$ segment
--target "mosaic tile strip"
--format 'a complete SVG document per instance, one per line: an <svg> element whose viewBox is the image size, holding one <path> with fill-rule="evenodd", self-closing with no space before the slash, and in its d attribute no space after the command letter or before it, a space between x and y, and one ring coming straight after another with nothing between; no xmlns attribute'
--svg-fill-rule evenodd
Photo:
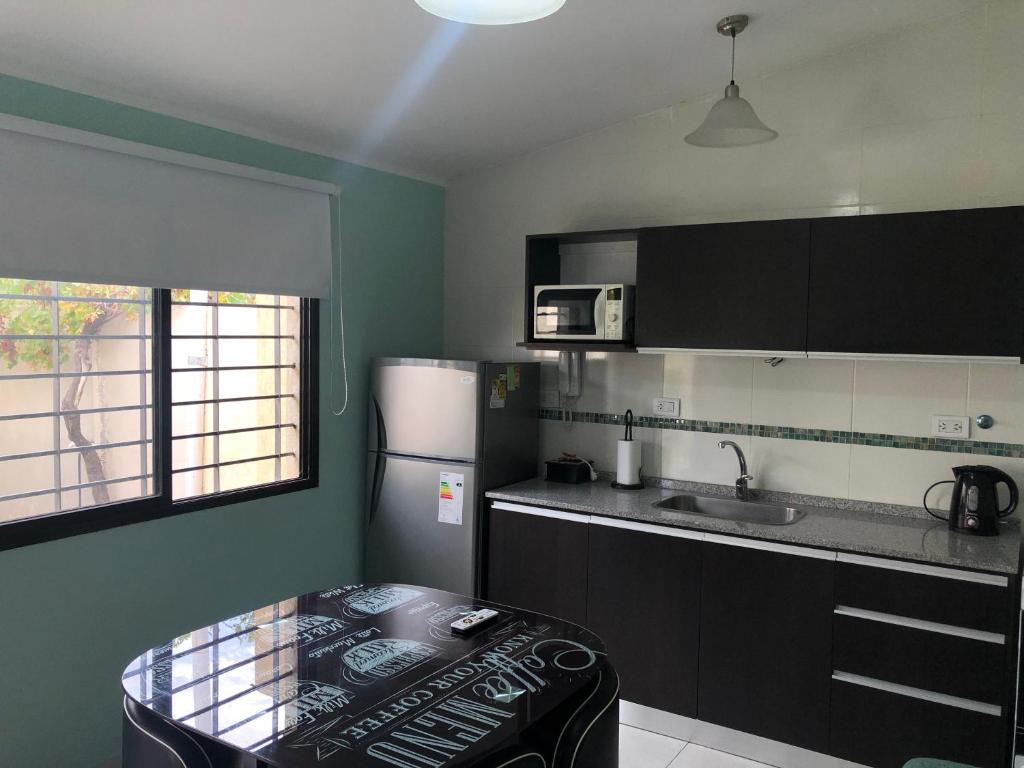
<svg viewBox="0 0 1024 768"><path fill-rule="evenodd" d="M634 419L634 426L642 428L711 433L718 434L871 446L1015 458L1024 458L1024 444L963 440L832 430L700 420L678 419L650 416L641 416ZM573 412L574 422L624 426L624 415L595 412ZM541 419L562 421L562 412L558 409L540 409Z"/></svg>

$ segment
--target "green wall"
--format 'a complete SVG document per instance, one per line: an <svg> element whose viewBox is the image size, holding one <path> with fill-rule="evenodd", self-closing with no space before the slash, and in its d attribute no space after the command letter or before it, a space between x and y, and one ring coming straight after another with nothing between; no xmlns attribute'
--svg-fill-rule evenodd
<svg viewBox="0 0 1024 768"><path fill-rule="evenodd" d="M287 596L360 579L361 567L367 364L374 355L438 356L442 347L442 262L444 188L62 90L0 75L0 112L343 185L341 236L351 404L343 418L332 417L328 407L330 309L324 301L322 315L320 487L304 492L0 552L0 767L99 766L120 751L120 672L135 655L182 632Z"/></svg>

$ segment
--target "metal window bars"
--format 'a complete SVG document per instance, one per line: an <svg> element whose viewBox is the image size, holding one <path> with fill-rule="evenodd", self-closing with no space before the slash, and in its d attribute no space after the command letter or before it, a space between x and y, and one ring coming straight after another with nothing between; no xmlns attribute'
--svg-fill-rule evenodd
<svg viewBox="0 0 1024 768"><path fill-rule="evenodd" d="M54 513L90 505L82 492L97 486L138 482L142 497L156 491L152 463L154 405L151 401L150 382L154 374L149 347L157 333L152 326L153 297L150 289L140 287L135 297L75 295L76 284L47 282L42 293L0 293L0 299L46 304L50 317L50 333L0 333L0 343L38 342L50 345L49 371L0 372L0 386L7 382L50 382L51 409L0 414L0 425L23 423L34 419L50 423L50 447L38 450L0 450L0 469L21 460L53 458L52 485L0 495L0 503L52 494ZM213 376L212 397L172 400L171 409L187 406L212 407L212 428L170 435L172 441L213 438L213 461L171 469L175 475L190 471L214 470L214 492L221 490L221 468L263 461L273 462L273 482L285 481L284 459L299 457L285 446L298 444L298 394L286 391L285 372L297 370L298 364L284 361L284 345L290 342L300 345L298 323L284 324L286 313L298 310L290 297L279 296L251 303L222 303L219 293L211 293L208 301L170 301L172 306L208 308L212 312L211 334L174 333L172 320L171 340L207 340L212 348L212 366L171 368L171 374L204 371ZM138 307L136 333L119 326L113 333L93 335L67 332L62 325L61 304L93 302ZM85 340L137 342L137 356L129 367L123 354L116 370L62 371L62 345ZM113 405L94 405L64 410L62 400L62 383L79 376L84 380L119 380L137 377L138 403ZM138 417L138 439L110 439L98 434L92 445L62 445L63 420L67 417L133 413ZM87 481L82 464L83 453L88 450L105 451L138 448L138 471L97 481ZM221 315L237 308L272 312L273 333L232 332L221 333ZM273 433L273 448L248 457L231 457L231 461L221 462L221 436ZM227 341L267 343L273 346L273 363L244 360L221 366L222 343ZM268 371L273 382L269 390L246 395L223 391L221 374ZM258 403L270 400L273 416L267 424L254 417L251 422L223 427L221 409L226 404ZM68 473L60 458L69 455L77 456L78 472ZM286 401L295 400L294 418L287 418ZM78 491L77 503L65 493Z"/></svg>
<svg viewBox="0 0 1024 768"><path fill-rule="evenodd" d="M150 289L139 287L134 298L126 296L110 297L72 293L80 283L45 282L47 293L0 293L1 300L47 305L51 333L0 333L0 343L37 342L50 344L50 372L0 373L0 382L25 381L49 382L51 409L47 411L19 412L0 415L0 423L15 423L35 419L50 421L50 449L0 454L0 466L13 461L52 457L52 485L27 491L0 494L0 502L52 495L53 513L88 506L82 495L82 490L131 482L139 483L140 492L131 497L149 495L153 478L147 452L152 443L150 426L152 406L149 400L147 377L151 372L147 345L152 339L151 317L152 297ZM62 332L61 304L96 303L132 306L137 308L137 333L86 334ZM63 409L61 381L79 377L84 380L107 377L135 376L139 380L137 404ZM81 341L135 341L138 345L137 368L110 370L62 371L61 343ZM62 419L74 416L105 415L133 411L138 413L138 440L96 440L90 445L62 445ZM109 449L138 447L139 472L82 483L81 470L82 452L89 450L105 451ZM77 453L79 468L77 481L69 484L64 476L61 457ZM78 491L78 503L67 504L64 493Z"/></svg>
<svg viewBox="0 0 1024 768"><path fill-rule="evenodd" d="M192 341L209 341L209 364L172 367L172 374L204 373L211 376L209 390L212 396L172 401L172 409L194 405L211 410L203 419L211 428L171 434L172 441L211 438L211 460L172 467L171 474L177 476L193 472L211 471L213 488L202 491L216 493L225 490L235 490L235 483L228 489L224 488L223 468L273 461L273 477L261 478L260 482L280 482L284 477L283 459L298 457L296 452L285 450L284 433L288 430L298 431L298 423L284 418L284 402L298 399L297 394L285 390L283 372L297 369L296 363L284 363L283 344L289 341L300 342L295 334L284 333L283 313L296 310L287 297L274 296L271 302L235 303L222 302L220 292L209 292L208 301L172 300L171 307L202 307L211 311L208 321L209 333L176 332L173 316L171 324L172 348L175 342ZM225 404L259 403L272 400L273 416L271 423L224 427L222 409ZM273 451L226 459L222 457L222 436L254 434L268 431L273 433ZM221 374L247 371L272 373L272 390L238 397L225 390ZM258 360L224 363L224 341L248 341L272 343L273 363L262 363ZM237 333L225 313L239 309L272 311L273 333ZM174 498L185 498L175 490ZM226 324L230 327L225 333L221 330Z"/></svg>

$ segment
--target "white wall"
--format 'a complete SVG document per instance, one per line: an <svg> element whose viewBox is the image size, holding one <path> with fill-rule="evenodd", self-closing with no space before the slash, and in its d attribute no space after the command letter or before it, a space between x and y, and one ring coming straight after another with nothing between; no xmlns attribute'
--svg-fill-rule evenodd
<svg viewBox="0 0 1024 768"><path fill-rule="evenodd" d="M995 2L759 78L739 77L742 92L781 137L770 144L724 151L689 147L682 138L697 126L720 93L643 116L456 179L449 186L446 209L445 334L447 355L476 358L544 358L515 348L522 336L524 236L535 233L736 220L845 215L1024 203L1024 59L1017 34L1024 26L1024 0ZM613 354L590 360L581 410L649 413L652 395L681 396L685 418L928 436L931 414L993 414L998 426L973 438L1024 444L1024 366L788 360L776 369L751 359ZM1001 464L1024 480L1024 460L776 439L742 438L758 485L774 489L917 505L927 484L951 476L948 468L962 462ZM736 475L735 459L713 446L720 436L688 432L645 433L645 473L685 479L730 483ZM544 453L577 450L610 467L616 429L601 425L544 423Z"/></svg>

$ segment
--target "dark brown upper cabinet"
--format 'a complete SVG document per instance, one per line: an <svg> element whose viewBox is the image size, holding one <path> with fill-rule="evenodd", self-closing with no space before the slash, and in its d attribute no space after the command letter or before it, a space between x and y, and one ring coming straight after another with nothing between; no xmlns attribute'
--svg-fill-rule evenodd
<svg viewBox="0 0 1024 768"><path fill-rule="evenodd" d="M827 353L1021 358L1024 324L1024 208L1017 207L815 219L811 221L810 286L808 312L808 351Z"/></svg>
<svg viewBox="0 0 1024 768"><path fill-rule="evenodd" d="M638 347L767 352L771 353L802 352L806 349L810 225L808 220L783 220L655 228L640 230L637 255L636 342Z"/></svg>
<svg viewBox="0 0 1024 768"><path fill-rule="evenodd" d="M635 346L732 354L879 356L1021 360L1024 349L1024 206L964 210L647 228L636 230L530 236L527 241L525 346L632 350L631 344L545 344L534 341L531 329L533 287L539 284L571 282L560 270L562 244L632 237L637 241Z"/></svg>

